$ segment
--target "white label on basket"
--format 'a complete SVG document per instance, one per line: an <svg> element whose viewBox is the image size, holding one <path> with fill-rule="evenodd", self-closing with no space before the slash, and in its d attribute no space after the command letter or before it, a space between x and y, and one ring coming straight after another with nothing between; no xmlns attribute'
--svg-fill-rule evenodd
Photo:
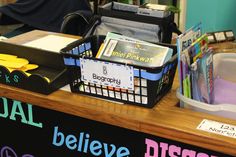
<svg viewBox="0 0 236 157"><path fill-rule="evenodd" d="M131 66L124 65L113 63L95 60L87 59L80 58L81 70L81 80L84 81L96 84L118 88L126 89L130 90L134 90L134 80L133 67Z"/></svg>
<svg viewBox="0 0 236 157"><path fill-rule="evenodd" d="M236 126L228 124L215 121L205 119L198 125L197 129L212 133L218 134L229 137L234 138L236 138Z"/></svg>

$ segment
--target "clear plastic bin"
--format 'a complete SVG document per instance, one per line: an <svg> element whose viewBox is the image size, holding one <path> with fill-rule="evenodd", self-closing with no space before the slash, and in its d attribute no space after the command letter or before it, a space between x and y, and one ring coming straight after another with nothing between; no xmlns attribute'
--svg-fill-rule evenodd
<svg viewBox="0 0 236 157"><path fill-rule="evenodd" d="M235 119L236 121L236 104L208 104L201 102L185 97L181 94L179 90L177 90L176 95L180 100L180 106L184 108L187 108L192 110L206 113L220 116L228 118ZM214 75L214 77L219 77L224 80L234 82L236 83L236 73L234 69L235 69L236 65L236 53L218 53L213 55Z"/></svg>
<svg viewBox="0 0 236 157"><path fill-rule="evenodd" d="M218 76L219 77L225 80L229 81L236 82L236 73L235 69L236 65L236 53L217 53L213 55L213 59L214 73L214 77Z"/></svg>

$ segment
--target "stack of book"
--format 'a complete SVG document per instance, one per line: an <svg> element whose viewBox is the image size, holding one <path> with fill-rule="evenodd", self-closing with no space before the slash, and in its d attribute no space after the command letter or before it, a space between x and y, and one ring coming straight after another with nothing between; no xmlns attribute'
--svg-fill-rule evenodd
<svg viewBox="0 0 236 157"><path fill-rule="evenodd" d="M169 16L172 13L169 10L167 5L154 4L150 3L146 3L142 5L138 8L138 10L137 14L148 16L159 17L161 18Z"/></svg>
<svg viewBox="0 0 236 157"><path fill-rule="evenodd" d="M138 5L146 3L152 3L157 4L158 2L158 0L118 0L118 2L120 2L125 3Z"/></svg>
<svg viewBox="0 0 236 157"><path fill-rule="evenodd" d="M123 63L140 66L143 67L159 67L166 63L172 56L173 52L171 48L139 40L125 36L109 32L106 37L104 44L102 44L96 57L102 59Z"/></svg>
<svg viewBox="0 0 236 157"><path fill-rule="evenodd" d="M103 44L102 43L97 53L96 58L100 59L105 60L106 67L111 66L121 67L120 65L114 64L108 64L107 62L123 63L135 67L129 68L132 70L153 68L160 67L172 58L173 51L171 48L139 40L122 35L117 34L109 32L107 34ZM130 77L133 84L133 89L127 88L123 86L121 87L113 84L105 83L97 81L92 83L82 79L85 83L81 84L79 90L83 92L90 93L103 96L132 102L146 104L148 103L148 86L147 79L140 77L134 77L134 73L129 73L130 75L126 81L130 81ZM124 73L120 72L119 74L120 76L125 75ZM107 72L106 74L102 73L107 76ZM113 67L110 68L113 69Z"/></svg>
<svg viewBox="0 0 236 157"><path fill-rule="evenodd" d="M180 91L185 97L189 98L206 103L211 104L214 102L214 89L213 66L213 58L212 49L208 47L208 38L206 34L202 35L201 30L201 23L191 28L179 36L178 37L177 41L178 53L179 69Z"/></svg>

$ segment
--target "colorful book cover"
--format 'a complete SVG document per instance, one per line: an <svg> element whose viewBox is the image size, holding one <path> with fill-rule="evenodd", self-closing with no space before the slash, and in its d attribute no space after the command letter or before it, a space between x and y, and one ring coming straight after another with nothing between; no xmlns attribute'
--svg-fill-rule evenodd
<svg viewBox="0 0 236 157"><path fill-rule="evenodd" d="M213 55L211 50L210 50L205 53L204 53L202 57L196 60L192 65L192 76L193 94L193 99L210 104L212 104L214 100L214 89L213 66Z"/></svg>
<svg viewBox="0 0 236 157"><path fill-rule="evenodd" d="M178 62L179 79L180 83L180 92L185 96L191 98L191 84L190 66L190 57L188 51L188 50L191 46L191 44L201 36L202 32L201 33L202 28L202 24L200 23L198 23L198 24L189 29L185 32L178 36L177 41Z"/></svg>
<svg viewBox="0 0 236 157"><path fill-rule="evenodd" d="M190 64L191 64L197 60L199 58L205 53L208 51L208 39L206 34L203 34L202 36L192 43L189 49L188 50L188 54L190 58Z"/></svg>
<svg viewBox="0 0 236 157"><path fill-rule="evenodd" d="M108 39L105 43L102 50L100 52L97 56L97 58L106 59L104 60L114 61L122 63L131 64L146 67L157 67L162 66L165 62L167 57L172 56L173 50L167 47L156 45L154 47L154 44L151 45L144 43L135 42L122 40Z"/></svg>

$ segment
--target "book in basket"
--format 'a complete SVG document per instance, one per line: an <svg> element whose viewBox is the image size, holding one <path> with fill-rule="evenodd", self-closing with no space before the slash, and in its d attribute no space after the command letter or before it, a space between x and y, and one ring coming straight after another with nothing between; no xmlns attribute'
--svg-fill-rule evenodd
<svg viewBox="0 0 236 157"><path fill-rule="evenodd" d="M106 39L105 43L101 49L98 53L97 58L105 59L106 60L129 64L136 65L144 67L157 67L162 66L165 62L171 58L173 51L173 50L167 47L162 46L145 42L134 41L122 40L110 38Z"/></svg>

